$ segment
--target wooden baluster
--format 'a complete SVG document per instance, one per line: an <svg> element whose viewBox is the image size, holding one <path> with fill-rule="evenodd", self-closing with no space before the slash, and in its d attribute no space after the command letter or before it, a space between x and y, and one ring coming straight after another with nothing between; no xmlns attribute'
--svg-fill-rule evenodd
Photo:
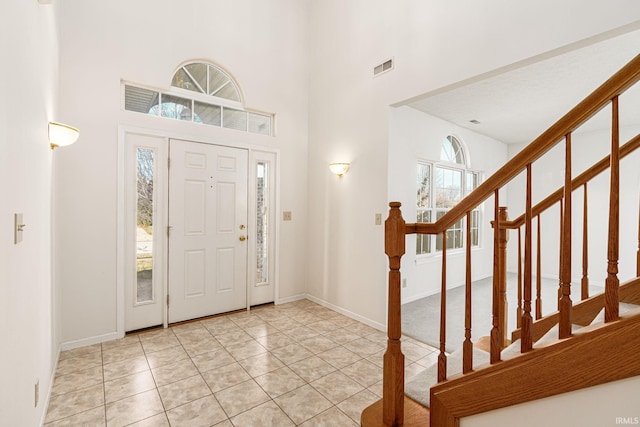
<svg viewBox="0 0 640 427"><path fill-rule="evenodd" d="M518 259L517 274L517 304L516 327L521 329L522 305L522 269L521 232L521 227L518 227L518 248L517 255Z"/></svg>
<svg viewBox="0 0 640 427"><path fill-rule="evenodd" d="M473 345L471 339L472 303L472 292L471 285L472 281L471 266L471 248L472 244L471 233L471 227L472 213L467 211L466 220L466 266L465 289L465 339L463 345L463 374L473 370Z"/></svg>
<svg viewBox="0 0 640 427"><path fill-rule="evenodd" d="M399 202L391 202L389 216L385 222L385 252L389 259L389 272L388 325L387 324L388 334L387 348L383 358L383 422L388 426L401 426L404 421L404 356L401 351L401 277L400 272L401 258L405 252L405 222L402 217Z"/></svg>
<svg viewBox="0 0 640 427"><path fill-rule="evenodd" d="M490 363L493 364L501 360L500 353L503 347L503 332L499 329L500 306L500 269L499 262L500 258L499 254L500 242L500 224L499 201L499 190L494 190L494 219L493 223L494 233L493 275L492 312L492 328L490 338Z"/></svg>
<svg viewBox="0 0 640 427"><path fill-rule="evenodd" d="M542 318L542 299L541 295L542 291L542 287L541 260L541 218L539 214L537 217L537 231L536 254L536 293L535 310L536 314L535 318L538 319Z"/></svg>
<svg viewBox="0 0 640 427"><path fill-rule="evenodd" d="M559 303L559 339L570 337L572 333L572 303L570 295L571 293L571 248L572 242L571 225L572 205L571 160L571 132L565 136L565 167L564 200L564 210L562 220L562 224L561 269L562 273L560 281L561 285L561 297Z"/></svg>
<svg viewBox="0 0 640 427"><path fill-rule="evenodd" d="M563 209L564 201L562 198L559 202L560 219L559 221L560 225L559 236L559 246L560 248L559 253L559 257L558 261L559 265L558 282L559 283L557 291L557 306L558 312L560 309L560 300L562 296L562 289L561 285L562 271L563 266L562 259L562 249L563 245L562 241L563 235L563 220L564 216Z"/></svg>
<svg viewBox="0 0 640 427"><path fill-rule="evenodd" d="M447 238L447 232L446 229L443 233L442 246L442 254L441 295L440 318L440 346L439 348L440 352L438 358L438 382L446 381L447 377L447 357L445 352L446 346L446 271L447 265L446 260Z"/></svg>
<svg viewBox="0 0 640 427"><path fill-rule="evenodd" d="M506 270L507 266L507 254L508 230L500 225L499 230L500 245L499 246L499 272L500 294L499 328L502 333L501 350L506 346L506 341L508 338L508 304L506 290L507 292L507 274ZM499 224L505 224L508 220L507 207L499 207Z"/></svg>
<svg viewBox="0 0 640 427"><path fill-rule="evenodd" d="M609 322L617 320L619 316L619 281L618 276L619 242L619 128L618 105L618 98L617 96L612 99L612 130L610 164L610 196L609 217L608 240L608 249L607 254L608 258L607 277L605 281L605 322Z"/></svg>
<svg viewBox="0 0 640 427"><path fill-rule="evenodd" d="M589 290L588 267L588 207L587 184L586 181L584 185L583 204L583 234L582 257L582 268L581 291L581 300L589 299Z"/></svg>
<svg viewBox="0 0 640 427"><path fill-rule="evenodd" d="M532 173L531 164L528 164L526 169L527 173L526 178L525 226L525 239L524 250L525 254L524 279L524 311L522 319L521 352L524 353L530 351L533 345L533 329L532 325L533 321L531 314L532 286L532 193L531 189L532 179Z"/></svg>

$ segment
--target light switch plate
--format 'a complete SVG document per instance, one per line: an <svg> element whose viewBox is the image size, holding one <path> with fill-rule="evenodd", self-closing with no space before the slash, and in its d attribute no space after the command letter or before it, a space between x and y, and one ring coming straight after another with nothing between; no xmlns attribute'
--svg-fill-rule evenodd
<svg viewBox="0 0 640 427"><path fill-rule="evenodd" d="M376 213L375 216L375 225L382 225L382 214L380 213Z"/></svg>
<svg viewBox="0 0 640 427"><path fill-rule="evenodd" d="M14 216L14 244L16 244L20 243L23 239L23 229L24 225L23 220L23 214L21 213L15 213Z"/></svg>

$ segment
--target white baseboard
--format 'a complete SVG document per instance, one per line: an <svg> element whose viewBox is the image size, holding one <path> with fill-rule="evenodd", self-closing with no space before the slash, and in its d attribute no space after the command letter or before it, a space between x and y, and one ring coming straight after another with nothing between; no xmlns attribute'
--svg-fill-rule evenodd
<svg viewBox="0 0 640 427"><path fill-rule="evenodd" d="M73 341L69 341L62 343L60 347L62 351L68 350L100 343L117 339L122 338L117 332L113 332L107 334L91 337L86 338Z"/></svg>
<svg viewBox="0 0 640 427"><path fill-rule="evenodd" d="M346 316L372 327L383 332L386 332L386 325L381 324L345 309L330 303L314 296L307 294L306 297L307 299Z"/></svg>
<svg viewBox="0 0 640 427"><path fill-rule="evenodd" d="M307 294L300 294L292 296L283 298L279 298L275 303L276 305L288 303L297 301L302 300L307 298Z"/></svg>

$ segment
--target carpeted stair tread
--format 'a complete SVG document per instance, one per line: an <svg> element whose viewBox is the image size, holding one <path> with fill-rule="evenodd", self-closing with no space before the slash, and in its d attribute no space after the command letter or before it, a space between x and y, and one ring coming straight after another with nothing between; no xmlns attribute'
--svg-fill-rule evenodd
<svg viewBox="0 0 640 427"><path fill-rule="evenodd" d="M427 407L430 405L430 388L437 384L437 363L435 363L428 368L405 383L405 395ZM449 378L462 372L462 360L463 356L461 348L447 356L447 377ZM473 348L473 361L474 367L489 363L489 354L481 349Z"/></svg>
<svg viewBox="0 0 640 427"><path fill-rule="evenodd" d="M619 314L622 314L627 312L638 308L638 305L631 304L622 302L620 302L619 305ZM603 308L594 319L591 323L591 325L604 322L604 308Z"/></svg>
<svg viewBox="0 0 640 427"><path fill-rule="evenodd" d="M501 359L503 360L507 360L517 356L521 354L521 341L522 340L518 339L502 350L501 355Z"/></svg>
<svg viewBox="0 0 640 427"><path fill-rule="evenodd" d="M558 340L559 334L559 325L557 324L553 327L544 335L537 341L534 343L533 347L536 348L548 343ZM583 327L579 325L573 324L572 327L572 333L582 328Z"/></svg>

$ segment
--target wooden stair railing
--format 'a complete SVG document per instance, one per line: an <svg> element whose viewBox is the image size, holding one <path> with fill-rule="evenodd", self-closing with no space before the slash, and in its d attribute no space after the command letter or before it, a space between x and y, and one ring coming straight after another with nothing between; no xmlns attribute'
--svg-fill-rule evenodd
<svg viewBox="0 0 640 427"><path fill-rule="evenodd" d="M586 326L590 324L602 309L604 306L604 292L580 301L573 306L573 316L572 321L574 325ZM620 289L620 301L631 304L640 305L640 276L621 284ZM556 311L534 322L532 326L533 342L537 341L541 338L553 327L559 323L559 312ZM521 329L519 328L512 332L511 339L513 342L521 338Z"/></svg>
<svg viewBox="0 0 640 427"><path fill-rule="evenodd" d="M436 385L430 390L431 396L430 420L431 426L444 427L458 427L462 418L494 410L628 378L640 375L640 360L637 356L640 351L640 340L632 338L640 336L640 310L636 309L633 313L622 314L618 321L591 326L577 333L570 339L560 340L553 344L539 348L515 358L510 359Z"/></svg>
<svg viewBox="0 0 640 427"><path fill-rule="evenodd" d="M611 173L608 262L605 296L606 322L618 320L619 290L618 272L619 184L619 165L620 157L619 136L618 97L640 79L640 55L638 55L474 190L434 223L404 223L398 202L390 203L389 217L385 223L385 251L389 258L388 336L386 352L384 356L382 418L372 423L371 413L379 410L379 404L372 405L363 412L361 425L405 426L404 389L404 357L401 351L400 260L404 252L404 242L407 234L443 234L440 352L438 359L438 382L446 381L447 356L445 352L446 336L446 231L458 221L470 216L472 211L490 197L494 197L494 279L491 338L490 343L491 365L500 361L500 353L505 345L506 324L505 313L506 304L501 300L506 283L506 263L501 253L501 240L506 240L507 219L499 204L500 190L521 172L526 171L526 192L524 222L524 278L521 329L521 353L531 352L533 344L532 288L532 219L534 215L532 203L532 164L564 139L565 145L565 183L561 191L562 224L561 229L560 273L561 280L559 304L560 337L571 337L571 322L573 306L571 299L571 274L570 265L571 243L571 195L573 188L571 173L571 135L577 128L610 103L612 107L612 130L610 164ZM470 345L463 346L463 364L468 371L472 369ZM465 335L472 306L465 303ZM432 407L431 426L438 426L438 416ZM467 251L467 270L471 264L471 252ZM638 257L640 261L640 242Z"/></svg>
<svg viewBox="0 0 640 427"><path fill-rule="evenodd" d="M587 299L589 295L588 262L588 233L587 220L588 216L587 193L587 186L590 181L608 169L611 163L611 156L608 155L576 177L566 187L574 191L583 188L583 220L582 255L581 300ZM562 204L565 197L563 186L531 208L531 215L537 219L536 260L536 296L535 307L536 313L535 320L542 318L541 280L541 250L540 216L557 203ZM640 135L636 135L619 148L619 161L628 156L640 147ZM520 231L525 223L525 214L523 214L511 221L505 221L500 224L507 229L517 229L520 237ZM517 282L518 290L518 309L516 316L521 316L522 294L522 276L518 274ZM561 209L561 219L565 215L568 207ZM521 254L518 253L518 266L521 266ZM517 325L518 330L522 327L519 321ZM565 263L569 263L570 259L566 259ZM518 243L518 250L520 250L520 243ZM519 330L517 336L519 337Z"/></svg>

